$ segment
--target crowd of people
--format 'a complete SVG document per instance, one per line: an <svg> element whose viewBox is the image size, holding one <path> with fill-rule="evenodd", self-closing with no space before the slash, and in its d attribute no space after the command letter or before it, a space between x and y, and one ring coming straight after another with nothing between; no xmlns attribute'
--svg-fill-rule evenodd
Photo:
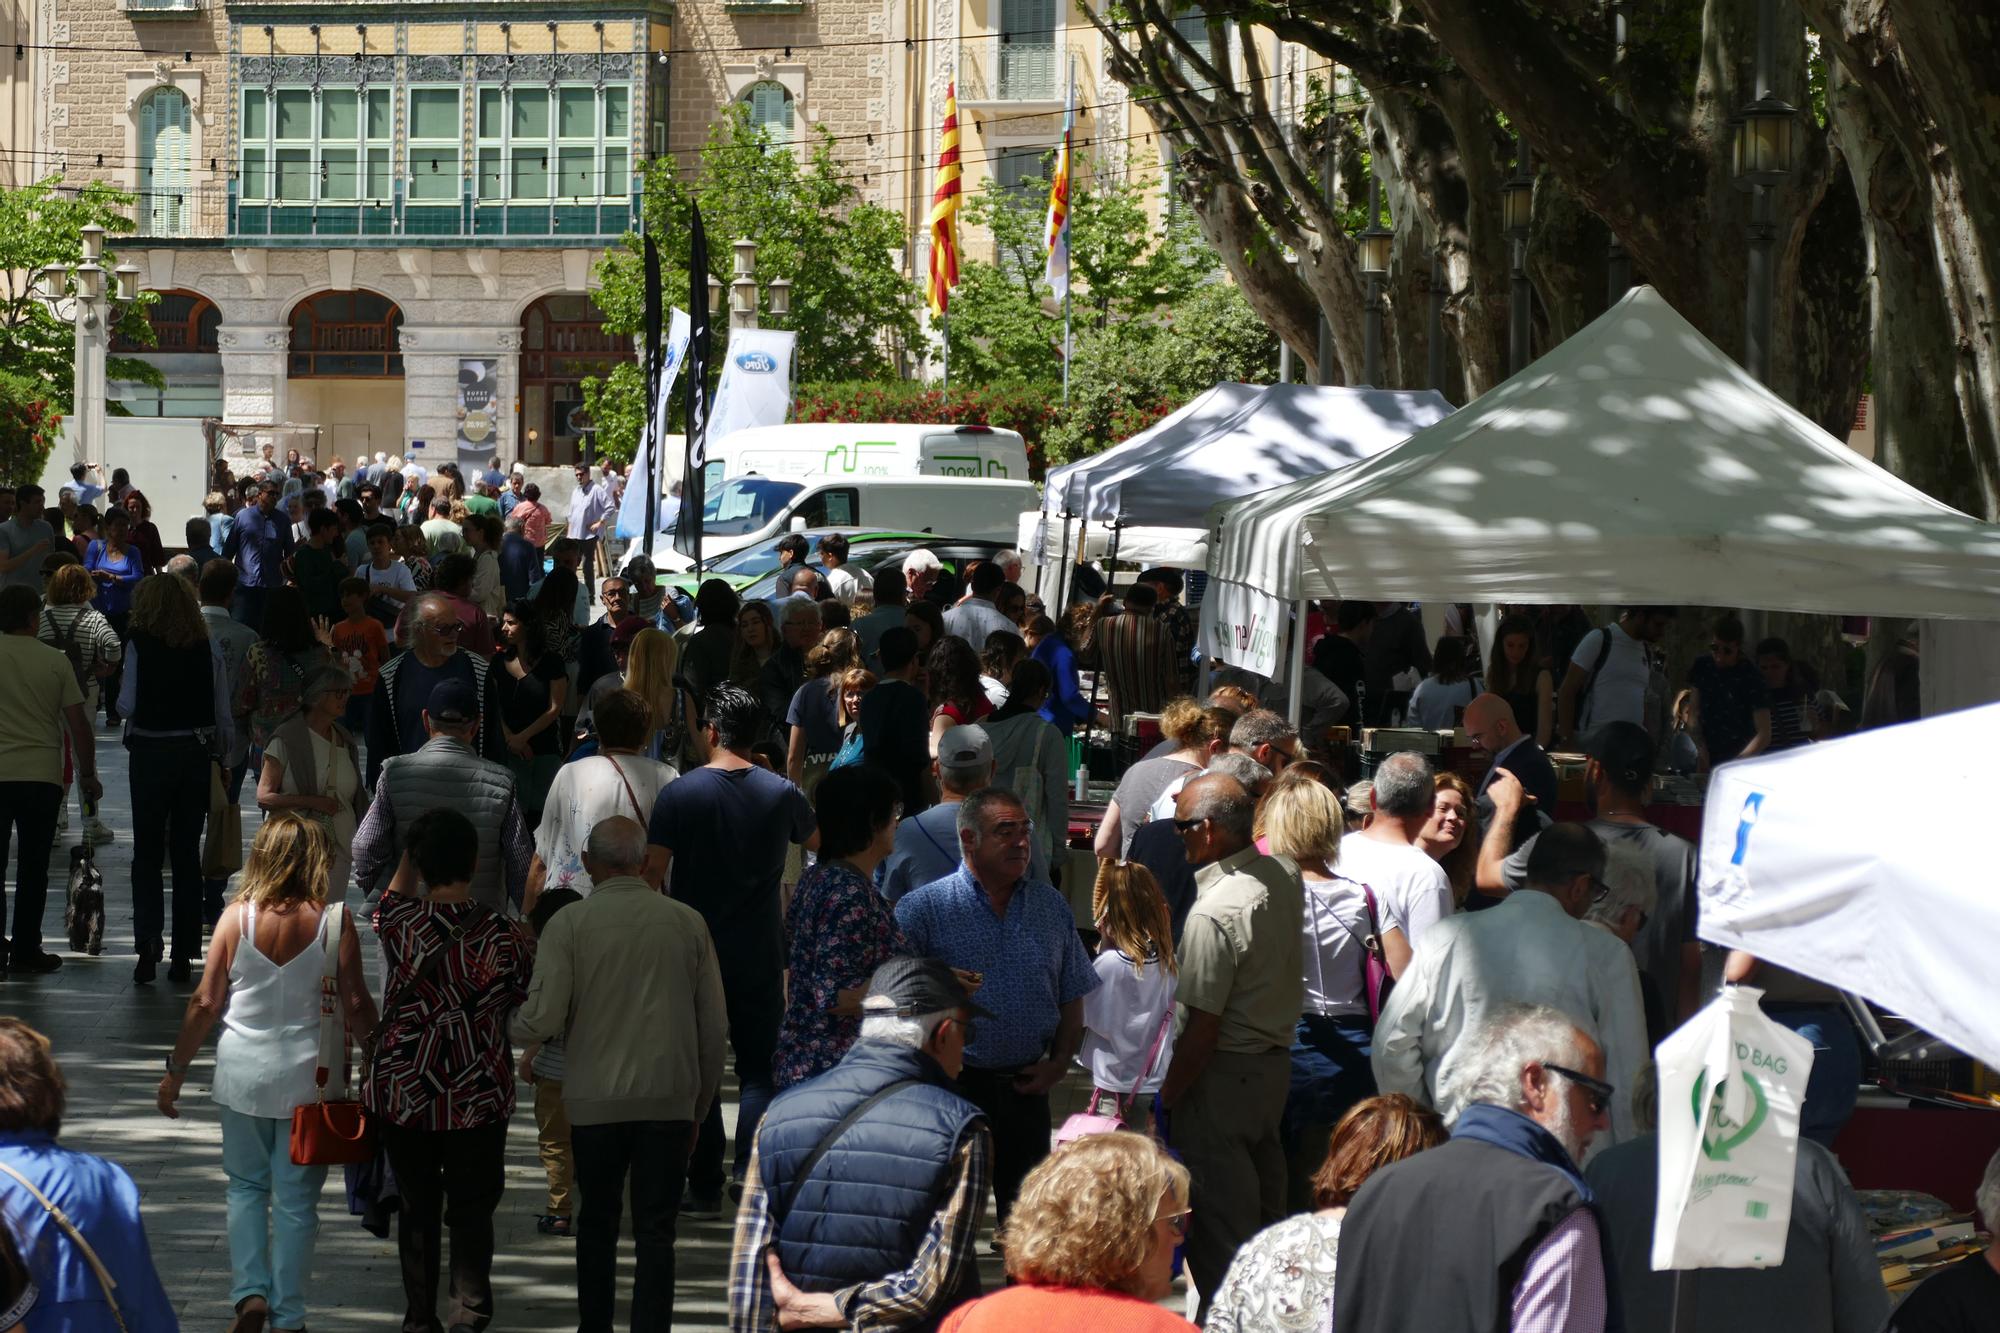
<svg viewBox="0 0 2000 1333"><path fill-rule="evenodd" d="M62 965L41 943L50 851L75 787L87 846L105 839L92 717L101 709L129 754L135 983L196 981L156 1099L168 1117L212 1032L237 1329L306 1327L325 1168L294 1161L288 1125L360 1053L356 1088L393 1188L407 1333L487 1328L507 1133L526 1083L545 1177L536 1230L574 1240L578 1327L611 1328L623 1213L633 1214L632 1328L672 1327L678 1220L734 1216L730 1327L1187 1329L1161 1302L1184 1271L1208 1329L1604 1329L1663 1326L1649 1257L1656 1113L1648 1051L1724 980L1757 980L1770 1013L1817 1045L1784 1267L1698 1279L1704 1328L1876 1332L1889 1314L1858 1205L1827 1148L1854 1105L1859 1046L1826 988L1740 953L1706 956L1694 937L1693 848L1645 816L1655 772L1809 741L1831 713L1784 652L1725 616L1672 708L1658 646L1671 613L1641 606L1598 628L1564 611L1510 615L1481 671L1466 619L1432 647L1411 607L1341 602L1315 624L1302 724L1285 719L1270 681L1219 671L1199 697L1184 575L1149 569L1115 595L1088 585L1058 615L1024 588L1014 552L950 568L928 549L861 571L839 534L781 541L777 596L749 601L715 578L683 596L641 555L607 558L618 479L581 469L565 532L527 479L359 458L354 468L269 457L246 478L223 477L176 564L126 476L64 489L60 540L34 486L0 494L0 650L17 686L0 706L0 815L20 847L9 967L30 976ZM47 1216L10 1204L8 1275L30 1328L173 1329L125 1173L58 1144L64 1085L47 1041L0 1019L0 1169L49 1194ZM1484 757L1477 781L1396 752L1362 777L1324 741L1332 722L1461 726ZM1086 857L1071 859L1072 747L1080 732L1157 717L1159 744L1124 761ZM1559 821L1552 745L1581 745L1592 819ZM219 829L253 769L260 820L239 870ZM1008 1285L985 1293L977 1264L989 1193ZM388 1205L380 1167L349 1184L363 1208ZM725 1132L722 1078L733 1062L738 1113ZM1980 1201L2000 1212L2000 1157Z"/></svg>

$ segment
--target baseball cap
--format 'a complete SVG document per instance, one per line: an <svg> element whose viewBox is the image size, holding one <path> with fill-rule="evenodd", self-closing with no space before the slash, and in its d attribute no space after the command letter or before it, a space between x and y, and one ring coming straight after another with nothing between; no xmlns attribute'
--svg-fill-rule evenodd
<svg viewBox="0 0 2000 1333"><path fill-rule="evenodd" d="M1600 763L1615 785L1623 790L1635 790L1651 778L1653 770L1654 747L1650 736L1640 724L1620 720L1606 723L1596 728L1583 739L1583 748L1586 755Z"/></svg>
<svg viewBox="0 0 2000 1333"><path fill-rule="evenodd" d="M990 738L984 729L975 725L959 725L947 729L940 738L938 756L939 765L946 768L967 768L993 763L994 754Z"/></svg>
<svg viewBox="0 0 2000 1333"><path fill-rule="evenodd" d="M465 681L453 679L441 682L432 689L426 704L426 711L433 722L461 724L475 720L478 714L477 703L471 688Z"/></svg>
<svg viewBox="0 0 2000 1333"><path fill-rule="evenodd" d="M992 1012L976 1004L949 965L936 958L896 957L878 967L871 978L862 1006L865 1013L888 1014L907 1017L965 1008L976 1017L993 1017Z"/></svg>

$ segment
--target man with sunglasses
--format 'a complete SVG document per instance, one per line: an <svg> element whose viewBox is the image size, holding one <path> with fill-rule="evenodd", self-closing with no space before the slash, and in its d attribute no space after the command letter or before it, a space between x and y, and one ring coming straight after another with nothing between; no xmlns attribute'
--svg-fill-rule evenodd
<svg viewBox="0 0 2000 1333"><path fill-rule="evenodd" d="M1376 1026L1372 1065L1380 1091L1407 1093L1451 1116L1458 1067L1478 1055L1469 1034L1498 1009L1510 1005L1551 1006L1596 1035L1612 1081L1628 1087L1649 1056L1640 981L1632 950L1615 933L1582 919L1603 893L1607 854L1603 840L1585 824L1556 823L1543 830L1531 845L1521 886L1490 910L1447 918L1429 928L1410 965L1399 978ZM1614 1107L1609 1122L1614 1142L1635 1134L1629 1107Z"/></svg>
<svg viewBox="0 0 2000 1333"><path fill-rule="evenodd" d="M473 718L468 743L476 755L492 759L506 753L499 734L498 683L487 660L460 648L466 625L450 596L430 592L415 599L409 619L410 649L384 663L377 678L376 701L368 720L368 785L372 788L386 758L420 750L429 738L423 711L435 688L449 680L463 683L473 701Z"/></svg>
<svg viewBox="0 0 2000 1333"><path fill-rule="evenodd" d="M776 1098L760 1125L739 1214L730 1278L730 1329L749 1333L780 1327L928 1328L953 1307L980 1294L975 1245L993 1156L993 1134L979 1108L953 1090L979 1023L991 1019L949 967L938 959L901 957L877 967L862 1001L860 1036L836 1066Z"/></svg>
<svg viewBox="0 0 2000 1333"><path fill-rule="evenodd" d="M1377 1170L1356 1193L1343 1220L1337 1259L1334 1333L1505 1333L1509 1330L1600 1330L1617 1326L1621 1315L1608 1288L1609 1254L1601 1212L1578 1166L1612 1113L1617 1090L1607 1079L1604 1052L1570 1015L1548 1006L1500 1005L1464 1033L1463 1056L1447 1089L1455 1113L1449 1142Z"/></svg>

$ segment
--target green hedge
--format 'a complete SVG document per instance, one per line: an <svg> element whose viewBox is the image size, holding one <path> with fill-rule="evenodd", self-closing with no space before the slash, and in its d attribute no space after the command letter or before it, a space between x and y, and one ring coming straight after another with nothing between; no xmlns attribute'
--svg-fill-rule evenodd
<svg viewBox="0 0 2000 1333"><path fill-rule="evenodd" d="M12 487L41 481L62 418L47 396L46 388L37 379L0 371L0 480Z"/></svg>
<svg viewBox="0 0 2000 1333"><path fill-rule="evenodd" d="M903 422L948 425L983 425L1017 431L1026 443L1032 478L1040 480L1046 467L1045 433L1055 424L1061 411L1060 385L957 386L945 388L921 382L873 381L801 385L795 393L791 420L798 422Z"/></svg>

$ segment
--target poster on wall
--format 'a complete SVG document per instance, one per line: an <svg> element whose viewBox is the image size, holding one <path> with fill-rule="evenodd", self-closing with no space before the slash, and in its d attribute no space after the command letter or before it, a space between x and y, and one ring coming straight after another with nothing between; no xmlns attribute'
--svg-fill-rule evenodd
<svg viewBox="0 0 2000 1333"><path fill-rule="evenodd" d="M469 476L494 468L498 441L497 402L498 398L497 359L467 358L460 361L458 374L457 451L460 466Z"/></svg>

